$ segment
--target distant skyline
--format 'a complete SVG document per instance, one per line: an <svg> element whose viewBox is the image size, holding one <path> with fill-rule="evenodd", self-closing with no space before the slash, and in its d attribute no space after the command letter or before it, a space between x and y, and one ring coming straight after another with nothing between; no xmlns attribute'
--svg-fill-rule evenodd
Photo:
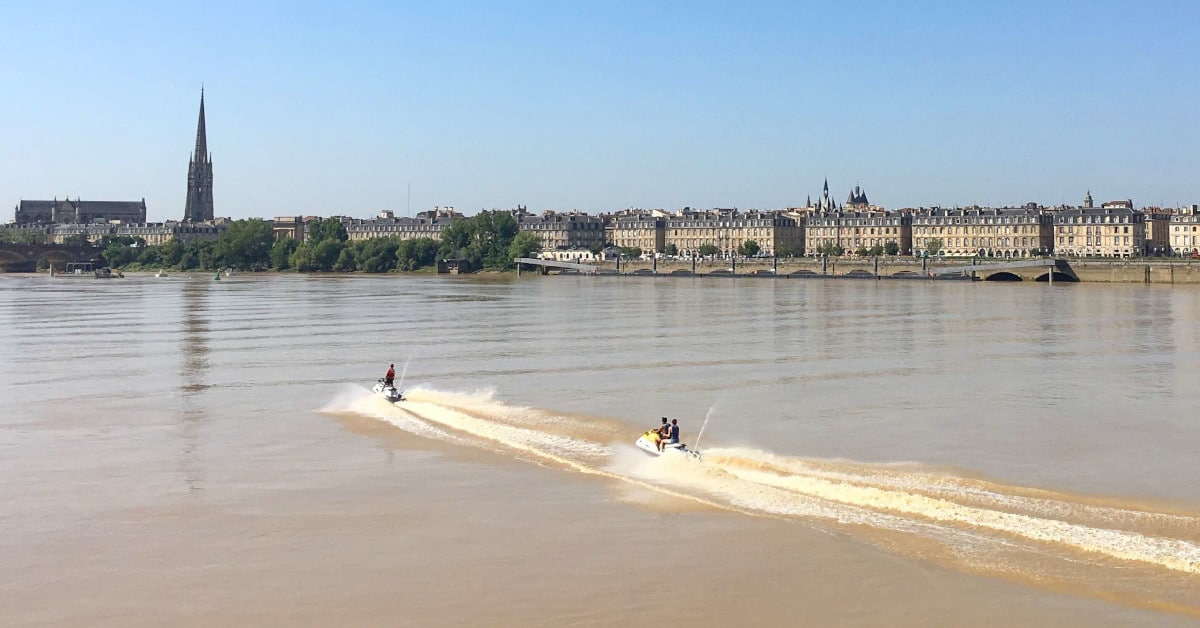
<svg viewBox="0 0 1200 628"><path fill-rule="evenodd" d="M1138 206L1200 203L1200 90L1193 65L1200 56L1200 2L814 3L787 2L415 3L222 2L150 4L54 1L0 5L0 201L6 222L19 199L147 200L149 220L182 219L201 88L204 84L215 215L236 218L302 214L369 216L388 209L403 215L446 205L468 214L492 208L601 212L626 208L734 207L768 209L799 205L819 195L824 178L839 203L857 183L873 202L887 207L1080 203L1089 189L1096 202L1132 198Z"/></svg>

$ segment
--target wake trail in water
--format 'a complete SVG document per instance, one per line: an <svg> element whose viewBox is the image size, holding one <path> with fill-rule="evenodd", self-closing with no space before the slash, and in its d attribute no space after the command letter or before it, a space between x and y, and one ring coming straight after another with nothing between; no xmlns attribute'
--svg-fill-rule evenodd
<svg viewBox="0 0 1200 628"><path fill-rule="evenodd" d="M1200 513L1177 509L1158 509L1117 499L1073 495L976 479L914 465L893 466L781 456L753 449L709 448L699 462L685 457L653 458L623 443L612 443L613 429L600 420L514 406L497 401L494 391L448 392L419 387L408 392L408 401L393 405L361 389L341 394L323 410L371 417L424 437L509 452L516 458L614 482L711 508L802 523L839 532L889 550L972 572L1005 577L1040 586L1053 586L1125 602L1200 616L1200 517ZM1154 581L1156 594L1148 594L1139 580ZM641 430L627 428L630 441Z"/></svg>

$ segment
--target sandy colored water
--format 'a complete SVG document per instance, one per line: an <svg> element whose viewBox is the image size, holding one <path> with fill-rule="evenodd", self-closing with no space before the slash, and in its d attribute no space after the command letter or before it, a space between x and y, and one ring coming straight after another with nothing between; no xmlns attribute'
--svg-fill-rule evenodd
<svg viewBox="0 0 1200 628"><path fill-rule="evenodd" d="M240 277L219 283L188 277L85 283L11 277L0 278L0 605L13 625L917 625L1193 625L1197 622L1198 508L1192 390L1181 385L1197 367L1197 292L1104 286L1045 287L863 283L612 280L562 277L459 281L432 278ZM628 443L663 413L681 417L689 443L708 414L700 465L657 464ZM394 408L365 391L390 360L404 373L411 401Z"/></svg>

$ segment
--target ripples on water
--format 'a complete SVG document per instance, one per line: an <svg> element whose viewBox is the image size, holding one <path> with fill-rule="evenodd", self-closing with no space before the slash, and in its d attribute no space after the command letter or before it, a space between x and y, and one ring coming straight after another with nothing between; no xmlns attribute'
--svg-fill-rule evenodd
<svg viewBox="0 0 1200 628"><path fill-rule="evenodd" d="M665 497L659 508L683 503L818 526L900 553L956 568L1187 613L1197 612L1199 465L1189 445L1197 441L1195 374L1200 366L1200 294L1193 287L997 285L993 284L620 278L239 277L225 282L181 275L105 282L4 278L0 283L0 341L4 428L61 423L86 413L138 417L130 443L152 443L166 425L183 437L179 466L189 490L203 489L206 455L255 464L244 432L214 434L216 416L259 421L255 429L281 433L292 415L323 407L330 413L370 416L447 447L474 447ZM712 410L703 464L684 467L646 458L627 443L662 414L680 417L686 438ZM412 401L393 408L346 383L374 381L390 362L406 365ZM20 456L49 455L21 441Z"/></svg>

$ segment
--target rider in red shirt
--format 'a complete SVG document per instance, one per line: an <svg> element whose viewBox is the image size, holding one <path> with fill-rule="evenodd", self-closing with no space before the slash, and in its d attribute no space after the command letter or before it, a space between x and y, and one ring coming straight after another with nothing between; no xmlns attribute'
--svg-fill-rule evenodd
<svg viewBox="0 0 1200 628"><path fill-rule="evenodd" d="M386 373L385 380L386 385L390 387L393 386L394 379L395 375L394 370L394 364L390 364L388 369Z"/></svg>

